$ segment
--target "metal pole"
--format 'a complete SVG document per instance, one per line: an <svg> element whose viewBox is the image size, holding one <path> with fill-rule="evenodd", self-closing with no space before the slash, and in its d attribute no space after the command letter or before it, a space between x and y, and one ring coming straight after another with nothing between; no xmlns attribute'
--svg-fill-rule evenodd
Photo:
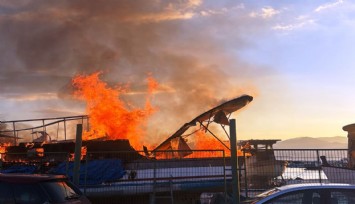
<svg viewBox="0 0 355 204"><path fill-rule="evenodd" d="M77 124L76 139L75 146L74 163L73 176L73 180L76 185L79 185L80 167L81 154L82 140L82 124Z"/></svg>
<svg viewBox="0 0 355 204"><path fill-rule="evenodd" d="M237 151L236 144L237 140L236 133L236 123L235 119L231 119L230 122L230 142L231 152L232 180L232 203L234 204L238 204L240 203L239 180L238 172L237 170L238 166Z"/></svg>

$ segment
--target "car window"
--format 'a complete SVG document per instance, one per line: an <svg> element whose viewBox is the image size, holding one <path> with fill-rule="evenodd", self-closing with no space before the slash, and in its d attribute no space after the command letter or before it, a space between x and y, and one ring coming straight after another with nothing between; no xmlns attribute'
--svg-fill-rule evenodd
<svg viewBox="0 0 355 204"><path fill-rule="evenodd" d="M355 190L341 189L337 190L331 190L330 194L331 196L331 204L350 204L355 203Z"/></svg>
<svg viewBox="0 0 355 204"><path fill-rule="evenodd" d="M321 201L320 191L319 193L318 190L305 190L301 191L297 191L283 194L276 197L269 201L265 202L267 204L291 204L289 203L296 204L319 204L323 203Z"/></svg>
<svg viewBox="0 0 355 204"><path fill-rule="evenodd" d="M0 183L0 203L16 204L15 203L14 196L13 197L12 189L10 185L6 183Z"/></svg>
<svg viewBox="0 0 355 204"><path fill-rule="evenodd" d="M56 202L63 202L67 200L80 198L79 197L81 196L81 192L79 191L75 188L69 183L65 181L53 181L49 182L45 182L41 183L41 184L46 191L50 197L51 201Z"/></svg>
<svg viewBox="0 0 355 204"><path fill-rule="evenodd" d="M35 184L12 184L13 191L16 203L19 204L34 204L43 203L47 201L45 194L46 193L42 191L40 187L37 183L33 183Z"/></svg>

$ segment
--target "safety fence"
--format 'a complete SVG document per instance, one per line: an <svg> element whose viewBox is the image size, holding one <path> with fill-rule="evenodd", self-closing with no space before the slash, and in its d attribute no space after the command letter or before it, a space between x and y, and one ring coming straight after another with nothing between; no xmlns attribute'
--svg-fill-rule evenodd
<svg viewBox="0 0 355 204"><path fill-rule="evenodd" d="M73 154L60 152L52 153L37 151L28 152L24 154L16 153L1 153L1 173L40 173L63 174L78 184L84 193L90 198L93 203L215 203L220 200L228 201L232 191L231 160L223 150L190 150L188 151L163 151L151 153L135 151L84 152L81 159L78 180L75 181ZM318 182L326 183L331 181L323 170L320 156L325 156L330 166L344 167L348 166L347 150L341 149L276 149L274 150L259 150L255 153L238 157L239 189L241 198L252 197L259 192L274 187L288 184Z"/></svg>
<svg viewBox="0 0 355 204"><path fill-rule="evenodd" d="M67 176L80 187L85 194L95 203L165 203L169 202L194 203L199 200L201 193L210 191L219 192L225 192L227 187L226 162L226 158L223 150L204 150L182 151L168 151L154 152L154 156L152 155L148 157L145 152L135 151L120 151L90 152L84 151L81 160L78 180L75 182L75 166L73 153L51 152L45 152L38 148L37 151L29 151L25 153L1 153L1 173L38 173L63 174Z"/></svg>
<svg viewBox="0 0 355 204"><path fill-rule="evenodd" d="M332 178L328 178L330 175L325 170L327 165L335 167L347 168L349 164L348 157L348 150L344 149L281 149L274 150L276 160L285 161L287 162L287 167L283 173L281 177L274 178L282 185L288 184L307 183L325 183L334 182L334 176L340 178L344 176L339 171L338 174L332 175L331 174ZM326 158L326 161L322 161L321 158Z"/></svg>
<svg viewBox="0 0 355 204"><path fill-rule="evenodd" d="M120 156L125 173L120 180L107 182L103 185L89 185L87 183L81 187L88 197L95 201L113 203L117 201L122 203L194 203L199 200L200 194L204 192L225 192L227 187L226 162L226 158L223 150L194 150L192 151L158 151L148 157L143 157L139 159L131 160L132 155L126 152L125 157ZM89 152L85 161L89 163L96 158L116 158L115 152L110 153L111 157L107 155L107 152ZM145 155L145 152L137 152L141 155Z"/></svg>

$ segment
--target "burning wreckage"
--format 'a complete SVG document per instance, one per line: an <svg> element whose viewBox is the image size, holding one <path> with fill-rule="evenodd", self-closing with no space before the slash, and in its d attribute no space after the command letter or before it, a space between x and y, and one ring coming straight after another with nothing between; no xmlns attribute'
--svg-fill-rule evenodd
<svg viewBox="0 0 355 204"><path fill-rule="evenodd" d="M246 106L253 98L247 95L242 96L224 103L198 116L191 121L185 124L172 135L151 151L143 146L144 152L139 152L132 148L128 140L106 140L100 139L83 141L81 150L80 185L85 186L85 190L88 195L101 195L104 187L105 196L109 193L126 195L133 194L140 194L156 192L183 191L207 191L224 190L231 181L231 164L229 147L215 135L209 126L213 123L220 125L229 138L225 126L230 124L228 119L232 113ZM75 141L71 140L59 141L53 141L45 131L31 133L42 135L29 143L20 143L16 145L3 144L0 148L1 164L2 172L13 172L48 173L65 174L72 178L73 172L73 158L75 146ZM274 178L281 176L286 167L286 163L275 159L272 147L278 140L250 140L239 142L238 158L240 171L241 181L247 183L249 187L259 187L271 182ZM186 142L186 138L194 133L183 135L190 128L197 125L207 133L211 134L222 145L225 151L217 156L194 156L194 152ZM44 127L64 121L82 119L88 116L78 116L66 118L42 126ZM9 136L7 131L0 131L0 137L12 138L18 140L16 132L21 130L14 130L14 136ZM23 168L13 168L19 165ZM22 167L31 167L29 170Z"/></svg>

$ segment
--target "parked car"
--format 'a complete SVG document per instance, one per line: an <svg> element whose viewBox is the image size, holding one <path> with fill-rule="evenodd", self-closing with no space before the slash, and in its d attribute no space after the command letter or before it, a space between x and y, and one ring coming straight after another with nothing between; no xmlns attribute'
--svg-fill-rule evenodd
<svg viewBox="0 0 355 204"><path fill-rule="evenodd" d="M91 202L83 195L81 191L64 176L58 175L20 174L0 174L0 203L19 204L69 204L73 203L78 204L80 203L85 204L90 204Z"/></svg>
<svg viewBox="0 0 355 204"><path fill-rule="evenodd" d="M202 192L200 196L200 204L227 204L232 203L232 195L229 193L225 194L224 192ZM240 196L240 201L245 201L246 199L247 198L241 195Z"/></svg>
<svg viewBox="0 0 355 204"><path fill-rule="evenodd" d="M331 184L311 183L306 184L296 184L273 188L258 195L255 198L243 203L262 204L288 204L292 203L303 204L350 204L355 203L355 185L347 184Z"/></svg>

